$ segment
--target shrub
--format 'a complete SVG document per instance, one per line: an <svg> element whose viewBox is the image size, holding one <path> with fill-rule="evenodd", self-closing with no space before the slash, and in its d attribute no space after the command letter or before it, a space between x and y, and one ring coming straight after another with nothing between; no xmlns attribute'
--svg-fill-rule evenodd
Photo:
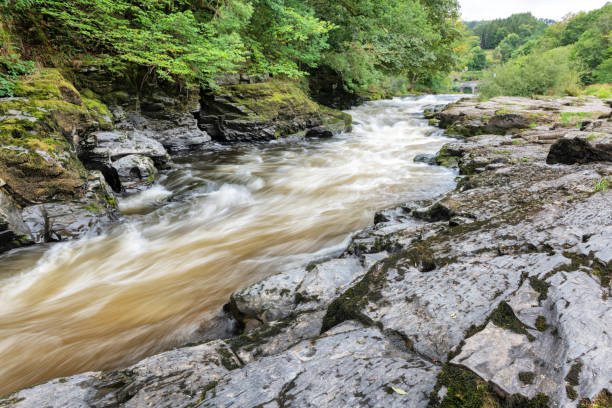
<svg viewBox="0 0 612 408"><path fill-rule="evenodd" d="M513 60L488 73L481 88L482 95L486 98L502 95L531 97L535 95L565 95L569 94L576 95L580 92L580 73L569 61L570 50L566 47L556 49L540 54L533 54Z"/></svg>
<svg viewBox="0 0 612 408"><path fill-rule="evenodd" d="M612 98L612 84L597 84L589 86L585 89L584 93L589 96L594 96L599 98L604 99Z"/></svg>

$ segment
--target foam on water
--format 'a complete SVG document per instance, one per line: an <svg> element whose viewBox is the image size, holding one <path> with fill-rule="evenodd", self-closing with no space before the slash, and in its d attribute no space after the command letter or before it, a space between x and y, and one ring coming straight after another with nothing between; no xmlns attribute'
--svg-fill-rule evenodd
<svg viewBox="0 0 612 408"><path fill-rule="evenodd" d="M453 187L455 174L448 169L413 163L416 155L436 152L448 140L421 117L424 108L455 101L455 96L425 96L367 103L350 111L355 121L353 132L325 140L284 139L271 143L220 149L197 157L177 160L172 169L163 173L154 188L118 201L124 220L98 236L90 236L78 241L23 249L1 256L0 317L0 395L54 377L65 376L79 372L125 366L141 358L178 344L220 309L234 291L270 275L340 253L348 244L353 233L371 223L375 211L409 200L429 199Z"/></svg>

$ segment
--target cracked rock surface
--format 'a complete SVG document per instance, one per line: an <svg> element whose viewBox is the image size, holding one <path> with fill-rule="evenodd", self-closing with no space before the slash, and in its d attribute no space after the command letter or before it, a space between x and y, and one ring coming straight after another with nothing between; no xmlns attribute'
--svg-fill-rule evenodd
<svg viewBox="0 0 612 408"><path fill-rule="evenodd" d="M271 277L234 294L228 308L246 329L237 337L170 351L145 360L125 370L86 374L54 381L19 392L0 401L2 407L354 407L508 407L599 408L612 406L612 203L612 164L603 156L592 155L571 165L546 163L551 151L570 156L575 151L551 146L564 140L602 152L612 149L610 109L603 101L569 99L541 101L498 97L486 103L463 101L435 114L441 121L463 126L465 140L447 144L435 158L437 164L456 167L461 175L456 189L428 202L409 202L376 214L375 224L356 234L348 248L339 258L316 263ZM561 112L593 112L590 118L578 127L560 122ZM500 117L483 125L481 116L489 111ZM536 127L520 128L535 117L541 118Z"/></svg>

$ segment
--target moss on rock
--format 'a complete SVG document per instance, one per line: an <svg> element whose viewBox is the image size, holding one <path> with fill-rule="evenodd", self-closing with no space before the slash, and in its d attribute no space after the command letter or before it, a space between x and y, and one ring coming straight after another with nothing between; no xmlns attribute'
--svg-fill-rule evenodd
<svg viewBox="0 0 612 408"><path fill-rule="evenodd" d="M443 369L438 378L438 382L430 398L429 408L504 408L508 407L535 408L544 408L548 407L549 401L549 397L543 394L538 394L532 399L516 394L505 397L501 397L491 384L487 382L471 371L463 368L447 364ZM442 387L446 387L447 391L443 399L438 396L439 392Z"/></svg>
<svg viewBox="0 0 612 408"><path fill-rule="evenodd" d="M99 128L112 128L112 123L108 108L96 99L94 95L84 97L55 69L43 69L30 76L22 78L17 84L14 97L0 101L0 176L21 203L57 201L79 198L84 194L87 177L87 172L77 157L76 150L79 135L88 130Z"/></svg>
<svg viewBox="0 0 612 408"><path fill-rule="evenodd" d="M527 336L530 341L536 340L527 330L527 327L517 318L513 310L510 305L504 301L500 303L496 310L492 314L490 319L496 326L504 328L513 332Z"/></svg>
<svg viewBox="0 0 612 408"><path fill-rule="evenodd" d="M248 84L225 85L214 91L204 92L202 99L202 109L200 120L214 139L228 142L252 140L266 140L282 137L308 129L323 126L335 132L348 130L352 123L352 117L345 113L322 106L313 101L296 83L273 80L267 82Z"/></svg>

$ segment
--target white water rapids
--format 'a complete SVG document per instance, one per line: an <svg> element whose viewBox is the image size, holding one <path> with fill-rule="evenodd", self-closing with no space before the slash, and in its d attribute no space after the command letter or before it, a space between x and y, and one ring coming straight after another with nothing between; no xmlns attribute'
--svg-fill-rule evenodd
<svg viewBox="0 0 612 408"><path fill-rule="evenodd" d="M325 140L306 140L295 138L264 144L222 148L188 159L178 160L153 189L120 201L125 216L121 224L108 229L104 234L70 242L22 249L0 256L0 395L49 379L85 371L121 367L182 342L225 304L231 293L274 273L306 263L344 249L353 233L371 223L375 211L406 201L431 198L453 187L455 174L446 168L413 163L417 154L437 152L448 139L421 117L425 106L453 102L455 96L423 96L367 103L350 111L355 121L353 132Z"/></svg>

